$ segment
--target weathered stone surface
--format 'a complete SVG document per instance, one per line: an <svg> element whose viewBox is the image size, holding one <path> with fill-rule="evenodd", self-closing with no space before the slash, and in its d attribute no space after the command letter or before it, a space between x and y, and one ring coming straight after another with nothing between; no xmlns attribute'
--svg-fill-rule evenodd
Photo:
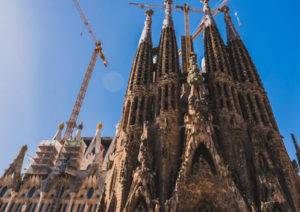
<svg viewBox="0 0 300 212"><path fill-rule="evenodd" d="M175 29L172 19L172 0L166 0L166 13L158 48L153 48L151 34L152 11L147 11L146 21L133 63L124 103L122 118L117 128L114 139L104 138L100 135L101 124L97 129L96 135L91 139L81 138L81 126L74 139L66 141L64 145L60 143L63 125L60 126L53 140L43 141L24 176L21 176L21 168L26 150L25 146L0 180L0 211L44 212L53 211L63 212L78 211L82 212L99 211L154 211L266 211L300 211L300 180L297 174L297 161L291 162L286 150L265 91L254 64L247 50L233 24L229 15L229 8L225 7L221 10L225 13L228 41L226 45L221 37L208 5L208 0L204 1L206 22L204 35L206 72L202 73L198 66L197 56L192 52L188 67L184 66L184 71L180 69ZM295 145L299 153L299 147L295 140Z"/></svg>

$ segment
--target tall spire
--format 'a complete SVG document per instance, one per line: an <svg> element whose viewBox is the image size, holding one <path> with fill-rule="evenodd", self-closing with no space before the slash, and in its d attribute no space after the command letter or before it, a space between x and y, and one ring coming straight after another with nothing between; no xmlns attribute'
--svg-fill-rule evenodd
<svg viewBox="0 0 300 212"><path fill-rule="evenodd" d="M172 0L165 0L165 16L161 33L156 68L155 105L156 124L160 129L157 136L158 143L155 148L156 156L157 160L154 160L158 168L158 181L161 186L158 192L159 199L163 202L169 198L175 186L175 177L178 170L180 141L179 138L179 126L181 126L181 114L179 110L180 98L180 87L181 89L180 79L179 56L175 30L172 19ZM168 131L172 128L172 132Z"/></svg>
<svg viewBox="0 0 300 212"><path fill-rule="evenodd" d="M151 32L152 16L154 12L151 10L146 11L146 19L145 24L133 63L131 70L130 78L126 96L129 98L126 98L123 111L124 111L122 119L122 128L124 129L129 126L137 124L142 125L143 121L147 119L145 110L147 110L150 104L151 100L149 97L145 98L141 92L138 92L142 87L146 89L148 88L147 86L153 82L153 48L152 43Z"/></svg>
<svg viewBox="0 0 300 212"><path fill-rule="evenodd" d="M225 6L220 9L220 12L221 10L224 14L224 17L226 25L227 35L228 40L231 41L238 39L240 39L240 37L236 29L237 28L235 28L230 15L230 10L228 6Z"/></svg>
<svg viewBox="0 0 300 212"><path fill-rule="evenodd" d="M152 11L151 9L146 11L146 19L144 27L139 43L140 45L142 42L146 42L152 44L151 33L152 17L153 13L154 15L153 9Z"/></svg>
<svg viewBox="0 0 300 212"><path fill-rule="evenodd" d="M168 27L172 28L174 27L173 23L172 14L172 6L173 0L165 0L164 5L165 3L165 18L163 24L163 28L168 28Z"/></svg>
<svg viewBox="0 0 300 212"><path fill-rule="evenodd" d="M298 143L294 134L291 134L292 139L296 150L296 154L298 161L299 167L300 165L300 147Z"/></svg>
<svg viewBox="0 0 300 212"><path fill-rule="evenodd" d="M202 0L200 1L204 4L203 11L205 15L205 26L207 27L213 24L214 23L211 11L209 4L209 0Z"/></svg>
<svg viewBox="0 0 300 212"><path fill-rule="evenodd" d="M144 27L139 43L136 55L134 59L131 71L130 81L129 82L128 91L133 89L133 86L138 85L145 85L151 82L152 82L151 76L152 66L152 43L151 32L152 16L154 12L152 10L148 10L146 13L146 19Z"/></svg>
<svg viewBox="0 0 300 212"><path fill-rule="evenodd" d="M213 73L222 72L227 75L231 76L229 61L226 51L226 48L223 40L215 22L209 5L209 0L202 0L200 1L204 4L203 11L205 14L205 29L204 33L205 53L205 57L206 67L209 75L212 75Z"/></svg>

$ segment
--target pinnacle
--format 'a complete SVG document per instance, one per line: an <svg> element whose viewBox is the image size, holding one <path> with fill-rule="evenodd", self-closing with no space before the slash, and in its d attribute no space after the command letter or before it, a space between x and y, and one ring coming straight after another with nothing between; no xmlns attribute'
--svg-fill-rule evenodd
<svg viewBox="0 0 300 212"><path fill-rule="evenodd" d="M209 0L202 0L200 1L204 4L203 11L205 15L206 20L205 22L205 26L207 27L212 25L214 21L213 20L212 14L211 11L209 4Z"/></svg>
<svg viewBox="0 0 300 212"><path fill-rule="evenodd" d="M143 31L140 39L139 44L142 44L140 43L145 42L152 43L151 36L151 30L152 20L152 16L154 13L154 11L150 9L151 10L147 10L145 14L146 14L146 18Z"/></svg>
<svg viewBox="0 0 300 212"><path fill-rule="evenodd" d="M165 0L165 16L163 24L163 29L169 27L173 28L172 10L172 5L173 1L171 0Z"/></svg>
<svg viewBox="0 0 300 212"><path fill-rule="evenodd" d="M229 41L230 41L234 40L239 39L239 35L237 31L234 26L234 25L230 16L230 8L227 6L225 6L219 9L219 10L224 13L224 17L227 29L227 36Z"/></svg>

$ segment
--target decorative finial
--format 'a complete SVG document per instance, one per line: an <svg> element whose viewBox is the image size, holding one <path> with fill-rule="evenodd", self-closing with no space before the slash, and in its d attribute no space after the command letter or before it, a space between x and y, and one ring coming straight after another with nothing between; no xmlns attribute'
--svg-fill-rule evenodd
<svg viewBox="0 0 300 212"><path fill-rule="evenodd" d="M148 10L144 13L147 15L147 19L148 17L151 18L151 17L154 13L155 12L151 9Z"/></svg>
<svg viewBox="0 0 300 212"><path fill-rule="evenodd" d="M173 27L172 12L172 5L173 1L171 0L165 0L164 5L165 3L165 18L163 24L163 28L172 27Z"/></svg>
<svg viewBox="0 0 300 212"><path fill-rule="evenodd" d="M81 132L83 128L83 123L82 122L78 125L76 134L75 139L76 141L80 141L81 139Z"/></svg>
<svg viewBox="0 0 300 212"><path fill-rule="evenodd" d="M64 122L60 123L58 129L63 130L64 128L64 123L62 123Z"/></svg>
<svg viewBox="0 0 300 212"><path fill-rule="evenodd" d="M207 27L212 25L213 23L213 19L210 7L209 6L209 0L200 0L200 2L202 2L204 4L203 11L205 15L205 26Z"/></svg>
<svg viewBox="0 0 300 212"><path fill-rule="evenodd" d="M152 20L152 16L154 13L154 11L150 9L151 10L147 10L145 14L146 14L146 20L145 22L143 31L140 39L139 44L143 42L145 42L152 43L151 36L151 30Z"/></svg>
<svg viewBox="0 0 300 212"><path fill-rule="evenodd" d="M234 25L230 16L230 8L226 5L221 8L218 10L224 13L224 17L227 29L227 37L229 41L236 40L236 39L240 39L239 35L237 31L234 26Z"/></svg>
<svg viewBox="0 0 300 212"><path fill-rule="evenodd" d="M57 132L55 134L52 140L61 141L62 139L62 132L64 128L64 123L60 123L58 126Z"/></svg>
<svg viewBox="0 0 300 212"><path fill-rule="evenodd" d="M229 7L225 5L224 7L223 5L223 7L218 10L222 12L226 15L229 15L230 9Z"/></svg>
<svg viewBox="0 0 300 212"><path fill-rule="evenodd" d="M83 123L81 122L78 126L77 128L80 130L84 129L83 128Z"/></svg>
<svg viewBox="0 0 300 212"><path fill-rule="evenodd" d="M99 122L97 126L97 130L101 130L103 127L103 123L101 122Z"/></svg>
<svg viewBox="0 0 300 212"><path fill-rule="evenodd" d="M95 137L96 141L101 141L101 131L103 128L103 123L101 122L99 122L96 129Z"/></svg>

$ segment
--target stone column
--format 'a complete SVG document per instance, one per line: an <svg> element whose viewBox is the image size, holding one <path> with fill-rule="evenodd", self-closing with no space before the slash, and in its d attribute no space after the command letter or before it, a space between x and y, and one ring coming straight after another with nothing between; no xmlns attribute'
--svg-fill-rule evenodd
<svg viewBox="0 0 300 212"><path fill-rule="evenodd" d="M40 209L41 204L43 200L44 194L44 192L40 192L40 196L37 206L35 210L35 212L38 212Z"/></svg>
<svg viewBox="0 0 300 212"><path fill-rule="evenodd" d="M75 193L71 193L70 196L70 200L68 204L67 211L67 212L71 212L72 206L74 202L75 197ZM73 211L75 211L75 208L73 208Z"/></svg>
<svg viewBox="0 0 300 212"><path fill-rule="evenodd" d="M27 200L23 206L22 205L21 212L25 212L28 206L28 202Z"/></svg>
<svg viewBox="0 0 300 212"><path fill-rule="evenodd" d="M13 191L11 193L11 197L5 210L5 212L7 212L11 211L10 208L14 199L14 198L17 194L17 192Z"/></svg>

